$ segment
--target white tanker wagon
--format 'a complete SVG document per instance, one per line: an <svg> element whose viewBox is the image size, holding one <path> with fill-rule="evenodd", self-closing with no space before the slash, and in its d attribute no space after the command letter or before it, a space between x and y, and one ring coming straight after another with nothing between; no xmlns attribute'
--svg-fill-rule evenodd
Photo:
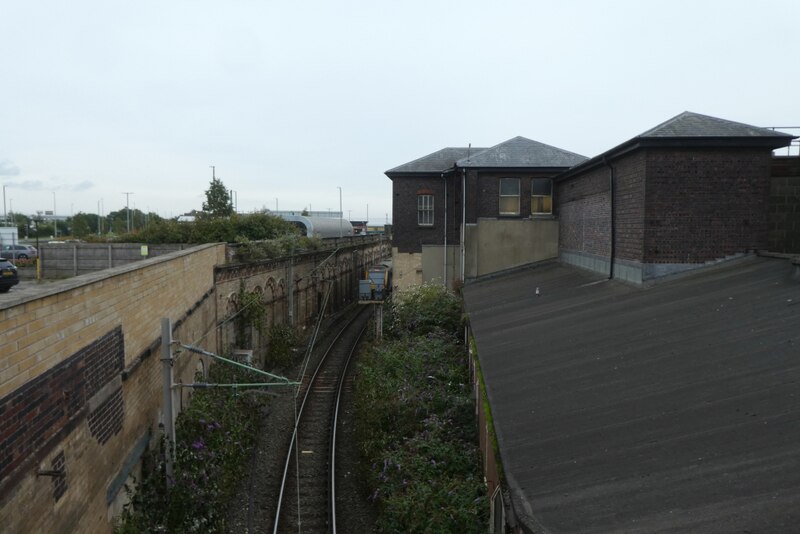
<svg viewBox="0 0 800 534"><path fill-rule="evenodd" d="M339 218L335 218L315 217L299 215L281 215L282 218L296 226L303 232L306 237L316 237L324 239L344 237L354 236L352 224L347 220Z"/></svg>

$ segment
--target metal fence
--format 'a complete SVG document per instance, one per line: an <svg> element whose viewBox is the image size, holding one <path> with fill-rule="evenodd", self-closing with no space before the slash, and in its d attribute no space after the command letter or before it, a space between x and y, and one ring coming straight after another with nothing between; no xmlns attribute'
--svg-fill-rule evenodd
<svg viewBox="0 0 800 534"><path fill-rule="evenodd" d="M795 157L800 156L800 126L777 126L767 128L772 130L790 134L799 137L798 139L793 139L791 143L788 147L783 148L773 151L773 155L778 156L793 156Z"/></svg>

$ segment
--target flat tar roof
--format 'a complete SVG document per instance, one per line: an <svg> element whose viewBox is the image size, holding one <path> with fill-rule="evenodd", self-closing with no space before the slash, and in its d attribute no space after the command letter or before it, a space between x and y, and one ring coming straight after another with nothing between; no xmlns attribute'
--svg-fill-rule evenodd
<svg viewBox="0 0 800 534"><path fill-rule="evenodd" d="M800 521L800 284L787 260L752 257L643 289L604 280L592 273L554 263L465 287L465 298L489 397L505 475L516 513L531 530L546 532L795 532Z"/></svg>

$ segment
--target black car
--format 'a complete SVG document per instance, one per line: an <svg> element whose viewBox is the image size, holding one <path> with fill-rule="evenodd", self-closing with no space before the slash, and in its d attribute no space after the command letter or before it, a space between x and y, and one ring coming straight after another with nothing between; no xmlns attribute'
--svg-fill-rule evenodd
<svg viewBox="0 0 800 534"><path fill-rule="evenodd" d="M11 287L20 283L16 266L6 259L0 259L0 293L8 292Z"/></svg>

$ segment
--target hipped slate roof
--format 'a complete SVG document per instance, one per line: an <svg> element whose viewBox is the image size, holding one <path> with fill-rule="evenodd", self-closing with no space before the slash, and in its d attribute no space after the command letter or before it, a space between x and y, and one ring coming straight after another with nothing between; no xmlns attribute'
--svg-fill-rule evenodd
<svg viewBox="0 0 800 534"><path fill-rule="evenodd" d="M672 118L637 136L639 138L670 138L693 137L742 138L769 137L785 139L791 139L791 135L785 133L709 116L687 111Z"/></svg>
<svg viewBox="0 0 800 534"><path fill-rule="evenodd" d="M388 177L417 173L438 173L447 171L456 167L465 168L500 168L507 169L520 168L568 168L588 159L583 156L519 136L489 148L479 148L449 147L384 172Z"/></svg>
<svg viewBox="0 0 800 534"><path fill-rule="evenodd" d="M580 164L560 175L559 179L568 178L578 173L603 164L609 160L636 149L648 147L758 147L773 149L789 146L794 137L790 134L686 111L599 155Z"/></svg>
<svg viewBox="0 0 800 534"><path fill-rule="evenodd" d="M466 286L464 292L498 440L499 451L515 512L534 532L794 532L800 522L800 388L800 283L787 260L752 257L643 289L605 280L590 271L553 264Z"/></svg>
<svg viewBox="0 0 800 534"><path fill-rule="evenodd" d="M485 148L448 147L386 171L385 174L390 176L393 175L409 173L436 173L443 172L452 168L459 159L467 157L468 153L473 154L485 150Z"/></svg>
<svg viewBox="0 0 800 534"><path fill-rule="evenodd" d="M513 138L467 158L460 159L457 163L457 167L476 168L569 168L588 159L584 156L519 136Z"/></svg>

